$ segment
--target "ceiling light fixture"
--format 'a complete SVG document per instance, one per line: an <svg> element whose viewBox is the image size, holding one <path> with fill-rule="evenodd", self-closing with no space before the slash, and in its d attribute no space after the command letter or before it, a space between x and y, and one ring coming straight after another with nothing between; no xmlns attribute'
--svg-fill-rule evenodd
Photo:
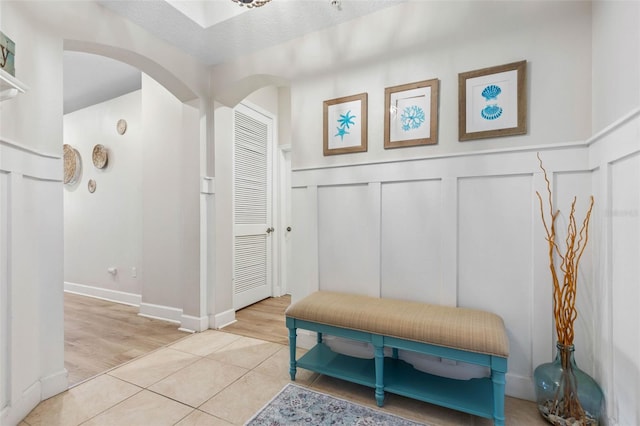
<svg viewBox="0 0 640 426"><path fill-rule="evenodd" d="M270 2L272 0L231 0L236 3L237 3L241 6L245 6L248 8L261 7Z"/></svg>

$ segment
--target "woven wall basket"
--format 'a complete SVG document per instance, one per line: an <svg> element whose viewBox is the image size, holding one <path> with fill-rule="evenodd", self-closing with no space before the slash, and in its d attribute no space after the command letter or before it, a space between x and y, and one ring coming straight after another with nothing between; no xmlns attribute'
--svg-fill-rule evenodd
<svg viewBox="0 0 640 426"><path fill-rule="evenodd" d="M108 153L106 148L102 144L98 144L94 146L92 153L92 160L95 167L99 169L106 167L108 160Z"/></svg>
<svg viewBox="0 0 640 426"><path fill-rule="evenodd" d="M64 184L72 185L72 184L76 183L80 175L81 169L81 159L80 155L77 150L67 144L63 144L64 162Z"/></svg>

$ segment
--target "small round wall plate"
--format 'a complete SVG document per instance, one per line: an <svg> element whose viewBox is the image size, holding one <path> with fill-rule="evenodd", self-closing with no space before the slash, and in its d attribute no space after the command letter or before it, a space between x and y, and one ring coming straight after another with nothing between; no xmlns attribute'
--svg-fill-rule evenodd
<svg viewBox="0 0 640 426"><path fill-rule="evenodd" d="M127 121L124 119L119 119L116 126L117 130L117 132L121 135L122 135L126 132L127 128Z"/></svg>
<svg viewBox="0 0 640 426"><path fill-rule="evenodd" d="M63 144L64 162L64 184L72 185L77 182L79 176L81 171L81 167L80 154L71 146L67 144Z"/></svg>
<svg viewBox="0 0 640 426"><path fill-rule="evenodd" d="M88 182L88 190L90 193L94 193L96 189L96 184L95 180L91 179Z"/></svg>
<svg viewBox="0 0 640 426"><path fill-rule="evenodd" d="M94 166L99 169L106 167L108 160L108 155L107 150L102 144L98 144L94 146L92 153L92 158Z"/></svg>

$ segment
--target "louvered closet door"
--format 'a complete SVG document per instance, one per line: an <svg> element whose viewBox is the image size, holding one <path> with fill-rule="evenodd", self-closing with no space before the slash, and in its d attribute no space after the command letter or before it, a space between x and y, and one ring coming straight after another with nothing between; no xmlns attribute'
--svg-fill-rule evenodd
<svg viewBox="0 0 640 426"><path fill-rule="evenodd" d="M272 119L242 104L234 110L234 258L234 309L239 309L266 298L272 295L271 263L272 241L271 215L272 181L271 147L272 141Z"/></svg>

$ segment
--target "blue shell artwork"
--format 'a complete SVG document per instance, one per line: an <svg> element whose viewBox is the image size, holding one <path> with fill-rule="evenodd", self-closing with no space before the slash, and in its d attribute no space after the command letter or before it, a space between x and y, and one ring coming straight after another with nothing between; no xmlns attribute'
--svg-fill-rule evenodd
<svg viewBox="0 0 640 426"><path fill-rule="evenodd" d="M500 95L502 91L500 87L496 85L492 84L484 88L481 94L485 99L486 101L493 100L497 100L498 95Z"/></svg>
<svg viewBox="0 0 640 426"><path fill-rule="evenodd" d="M351 115L350 109L346 114L341 114L338 120L337 132L333 137L340 137L343 141L345 136L349 134L348 130L350 126L355 125L355 120L354 122L355 115Z"/></svg>
<svg viewBox="0 0 640 426"><path fill-rule="evenodd" d="M414 105L404 108L400 118L401 118L402 130L407 131L419 128L425 121L425 115L424 111L421 107Z"/></svg>
<svg viewBox="0 0 640 426"><path fill-rule="evenodd" d="M498 118L502 115L504 109L496 104L492 104L494 105L488 105L484 107L481 111L481 115L484 119L489 120L494 120Z"/></svg>

